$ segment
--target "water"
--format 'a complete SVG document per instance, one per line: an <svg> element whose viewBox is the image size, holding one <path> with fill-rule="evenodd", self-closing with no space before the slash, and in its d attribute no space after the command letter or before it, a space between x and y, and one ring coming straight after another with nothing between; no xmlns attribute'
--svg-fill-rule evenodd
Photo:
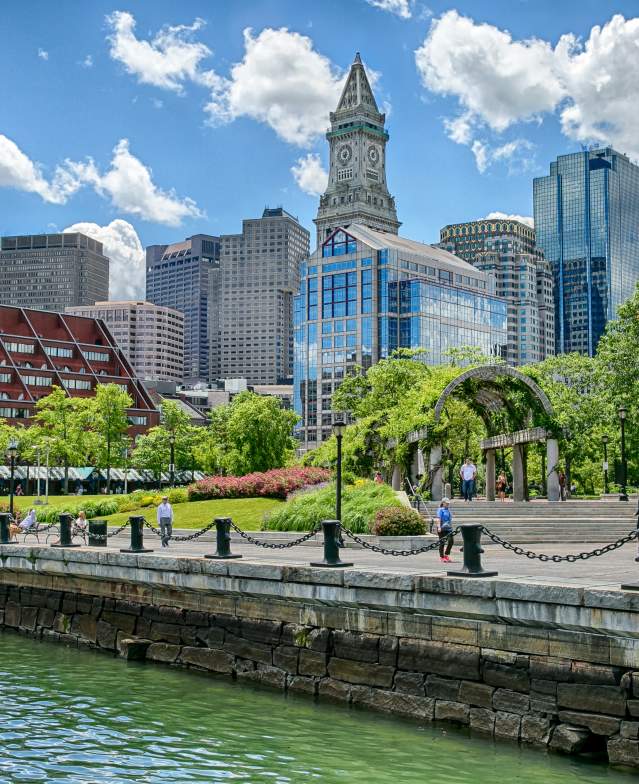
<svg viewBox="0 0 639 784"><path fill-rule="evenodd" d="M125 784L199 782L362 784L458 784L493 784L497 775L504 784L619 784L629 784L630 777L604 766L468 736L464 731L400 721L251 688L200 674L150 665L127 663L96 653L74 650L5 633L0 635L0 782L56 782Z"/></svg>

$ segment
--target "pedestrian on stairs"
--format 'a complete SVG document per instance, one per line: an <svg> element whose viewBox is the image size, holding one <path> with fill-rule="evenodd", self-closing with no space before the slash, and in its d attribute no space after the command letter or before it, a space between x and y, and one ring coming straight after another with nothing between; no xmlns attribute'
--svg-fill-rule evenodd
<svg viewBox="0 0 639 784"><path fill-rule="evenodd" d="M469 502L472 501L475 491L475 482L477 474L477 468L472 462L470 458L466 458L465 462L461 467L460 472L462 491L462 495L465 501Z"/></svg>
<svg viewBox="0 0 639 784"><path fill-rule="evenodd" d="M452 514L449 508L449 499L445 497L440 501L440 506L437 511L437 531L439 538L439 547L440 561L446 563L453 562L449 556L454 543L454 538L452 535Z"/></svg>

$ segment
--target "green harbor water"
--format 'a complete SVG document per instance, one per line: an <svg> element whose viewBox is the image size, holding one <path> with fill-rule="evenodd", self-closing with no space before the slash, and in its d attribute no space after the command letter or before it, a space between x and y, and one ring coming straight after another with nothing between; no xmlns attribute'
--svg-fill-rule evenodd
<svg viewBox="0 0 639 784"><path fill-rule="evenodd" d="M609 769L605 764L570 759L472 736L461 730L399 721L337 706L318 704L301 697L288 697L196 673L150 665L127 663L105 655L39 642L6 633L0 636L0 782L69 782L87 784L214 782L358 784L454 784L461 781L476 784L584 784L604 782L629 784L632 776Z"/></svg>

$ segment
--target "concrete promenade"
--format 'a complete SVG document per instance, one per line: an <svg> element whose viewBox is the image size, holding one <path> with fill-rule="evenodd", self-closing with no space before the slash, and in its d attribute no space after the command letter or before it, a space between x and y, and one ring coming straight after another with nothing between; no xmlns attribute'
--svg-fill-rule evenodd
<svg viewBox="0 0 639 784"><path fill-rule="evenodd" d="M634 559L637 554L637 546L633 541L616 551L584 561L555 563L539 561L516 555L498 546L484 542L483 569L498 570L500 579L519 579L523 582L531 581L552 584L608 589L618 589L621 583L639 581L639 565ZM407 574L444 576L447 571L461 568L464 555L460 552L461 540L460 535L451 555L455 562L449 565L440 562L437 551L414 556L396 557L379 554L368 550L347 547L342 553L343 559L354 564L350 569ZM243 561L262 564L305 566L322 558L322 547L307 545L275 550L258 547L232 538L232 552L243 555ZM162 548L159 539L148 529L144 536L145 546L153 549L155 555L168 557L177 556L199 556L216 551L211 532L192 542L171 542L168 548ZM563 555L596 549L597 544L543 544L529 546L531 550L541 553ZM129 532L110 539L108 548L114 551L129 545ZM251 532L252 537L259 538L259 533ZM188 531L176 532L182 534L193 533Z"/></svg>

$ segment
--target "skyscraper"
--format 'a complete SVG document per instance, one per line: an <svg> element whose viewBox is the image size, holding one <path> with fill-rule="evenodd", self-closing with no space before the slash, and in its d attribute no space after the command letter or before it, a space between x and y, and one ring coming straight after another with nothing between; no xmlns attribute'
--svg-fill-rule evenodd
<svg viewBox="0 0 639 784"><path fill-rule="evenodd" d="M0 248L0 304L20 306L28 305L34 308L52 311L63 312L68 306L93 304L97 300L107 299L109 292L109 259L103 254L103 244L81 233L62 233L62 234L11 236L2 237Z"/></svg>
<svg viewBox="0 0 639 784"><path fill-rule="evenodd" d="M331 396L346 376L365 369L403 347L418 350L422 361L435 364L445 360L447 349L470 345L480 347L486 354L503 357L506 351L507 302L494 293L494 279L442 249L400 237L394 203L386 190L385 145L387 137L359 57L354 62L328 136L331 147L331 174L327 192L321 199L317 219L319 246L301 267L301 284L295 300L295 340L294 405L302 420L297 434L305 448L311 448L330 435L333 418Z"/></svg>
<svg viewBox="0 0 639 784"><path fill-rule="evenodd" d="M241 234L220 236L220 269L211 280L211 369L219 372L211 378L244 378L251 384L291 383L293 371L293 298L299 286L299 269L301 261L309 254L310 233L294 217L281 208L266 208L261 218L243 220ZM213 355L217 346L218 358Z"/></svg>
<svg viewBox="0 0 639 784"><path fill-rule="evenodd" d="M386 181L386 144L390 136L385 128L385 114L380 113L359 54L357 52L336 110L330 114L331 129L326 134L330 149L329 185L321 198L315 223L317 228L317 246L321 244L335 228L354 223L397 234L400 224L397 218L394 198L389 193Z"/></svg>
<svg viewBox="0 0 639 784"><path fill-rule="evenodd" d="M441 240L439 246L470 263L476 268L492 275L496 281L496 293L508 299L508 349L506 359L510 365L519 365L539 361L555 353L554 313L552 269L535 243L535 232L533 228L515 220L501 219L485 219L478 221L448 225L440 230Z"/></svg>
<svg viewBox="0 0 639 784"><path fill-rule="evenodd" d="M608 147L559 156L550 166L550 175L534 179L534 212L537 243L552 266L554 277L555 320L557 353L574 352L593 355L608 320L614 318L619 305L632 294L639 277L639 167L623 155Z"/></svg>
<svg viewBox="0 0 639 784"><path fill-rule="evenodd" d="M209 380L210 371L209 332L208 318L211 289L209 278L219 265L219 237L199 234L174 244L149 246L146 250L146 298L149 302L178 310L184 314L184 380L188 383Z"/></svg>

